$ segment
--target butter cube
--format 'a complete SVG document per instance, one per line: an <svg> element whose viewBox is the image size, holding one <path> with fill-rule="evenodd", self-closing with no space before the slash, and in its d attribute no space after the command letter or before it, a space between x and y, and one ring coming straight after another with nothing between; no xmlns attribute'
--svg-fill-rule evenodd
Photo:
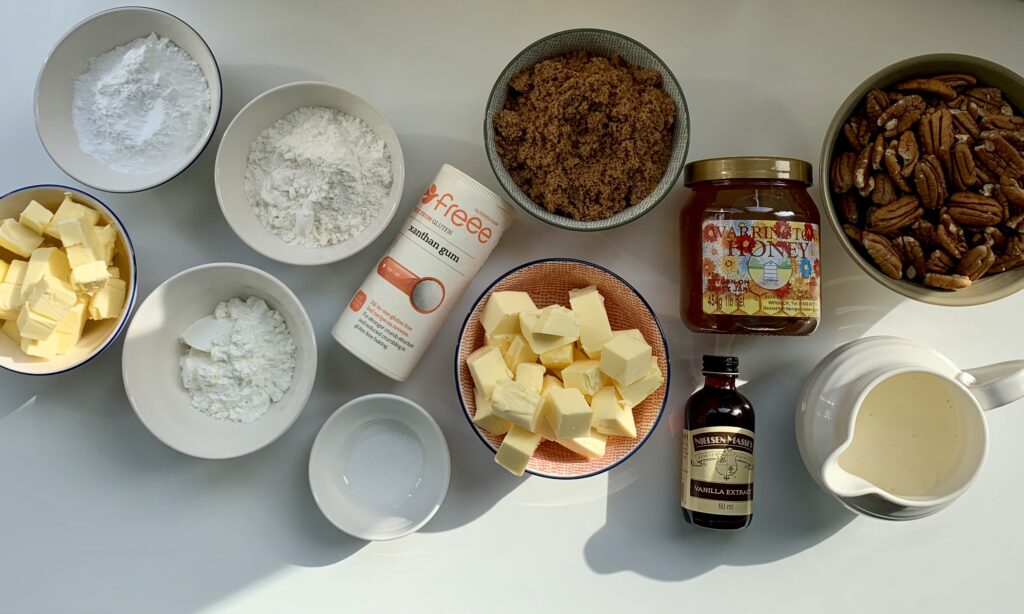
<svg viewBox="0 0 1024 614"><path fill-rule="evenodd" d="M614 331L612 333L613 338L623 335L630 337L638 341L643 343L647 343L647 341L639 330L634 328L635 329L630 329Z"/></svg>
<svg viewBox="0 0 1024 614"><path fill-rule="evenodd" d="M485 331L491 334L512 334L518 332L518 323L519 313L524 310L535 310L536 308L531 298L526 292L512 291L493 292L480 316L480 321Z"/></svg>
<svg viewBox="0 0 1024 614"><path fill-rule="evenodd" d="M4 283L0 283L0 320L16 320L21 308L24 303L21 287L14 284Z"/></svg>
<svg viewBox="0 0 1024 614"><path fill-rule="evenodd" d="M53 217L53 213L33 199L26 208L21 213L19 219L20 223L38 234L42 235L46 227Z"/></svg>
<svg viewBox="0 0 1024 614"><path fill-rule="evenodd" d="M12 319L4 322L4 323L0 330L15 343L20 347L22 339L18 329L16 319Z"/></svg>
<svg viewBox="0 0 1024 614"><path fill-rule="evenodd" d="M606 450L607 436L592 430L589 434L580 437L569 439L555 439L556 443L588 459L595 459L604 456Z"/></svg>
<svg viewBox="0 0 1024 614"><path fill-rule="evenodd" d="M120 271L119 267L113 266L107 266L107 270L110 277L119 279L121 278Z"/></svg>
<svg viewBox="0 0 1024 614"><path fill-rule="evenodd" d="M123 308L126 295L126 283L122 280L110 278L105 285L92 296L88 307L89 319L96 320L115 318L120 316Z"/></svg>
<svg viewBox="0 0 1024 614"><path fill-rule="evenodd" d="M77 291L85 293L91 293L103 288L111 277L104 261L97 260L88 264L81 265L72 269L71 276L71 282Z"/></svg>
<svg viewBox="0 0 1024 614"><path fill-rule="evenodd" d="M56 320L44 316L31 311L27 305L23 305L20 311L17 319L17 323L20 335L23 339L38 340L43 341L52 335L58 323Z"/></svg>
<svg viewBox="0 0 1024 614"><path fill-rule="evenodd" d="M600 358L601 349L612 337L612 332L604 302L604 297L600 294L595 286L589 286L585 288L570 290L569 294L572 310L580 322L580 342L585 353L591 358L596 359Z"/></svg>
<svg viewBox="0 0 1024 614"><path fill-rule="evenodd" d="M538 423L542 417L541 410L541 398L539 392L529 388L518 382L508 379L501 379L495 385L491 400L493 413L500 418L508 421L515 425L532 432L536 431Z"/></svg>
<svg viewBox="0 0 1024 614"><path fill-rule="evenodd" d="M574 388L550 389L550 402L547 407L547 418L558 439L570 439L586 435L590 432L593 413L581 392Z"/></svg>
<svg viewBox="0 0 1024 614"><path fill-rule="evenodd" d="M580 322L572 311L560 305L552 305L540 311L542 312L533 331L539 333L561 337L579 338L580 332Z"/></svg>
<svg viewBox="0 0 1024 614"><path fill-rule="evenodd" d="M540 310L525 310L519 313L521 332L535 354L539 355L550 351L565 345L571 344L577 339L570 336L557 336L534 332L543 312Z"/></svg>
<svg viewBox="0 0 1024 614"><path fill-rule="evenodd" d="M546 370L543 365L535 363L524 363L518 365L515 370L515 381L520 383L527 388L535 391L541 394Z"/></svg>
<svg viewBox="0 0 1024 614"><path fill-rule="evenodd" d="M47 275L51 276L62 281L68 281L70 276L70 267L65 253L59 248L46 247L34 250L29 259L23 285L26 289L35 284Z"/></svg>
<svg viewBox="0 0 1024 614"><path fill-rule="evenodd" d="M110 257L112 257L112 244L108 246L101 238L96 227L88 223L84 217L61 221L58 226L61 237L61 242L66 249L77 246L87 248L92 260L106 262L108 258L108 248L111 252Z"/></svg>
<svg viewBox="0 0 1024 614"><path fill-rule="evenodd" d="M103 257L108 263L112 261L115 251L117 232L113 225L96 226L94 233Z"/></svg>
<svg viewBox="0 0 1024 614"><path fill-rule="evenodd" d="M649 367L644 376L629 386L623 386L616 384L616 388L623 401L628 407L633 408L658 389L663 384L663 376L656 356L652 356L649 363Z"/></svg>
<svg viewBox="0 0 1024 614"><path fill-rule="evenodd" d="M593 412L593 428L596 432L608 435L615 435L632 438L636 438L637 433L632 407L621 401L614 387L606 386L597 392L593 397L591 404Z"/></svg>
<svg viewBox="0 0 1024 614"><path fill-rule="evenodd" d="M99 221L100 217L99 212L89 207L75 202L70 193L65 193L65 198L54 215L44 230L45 234L55 239L60 240L59 224L63 221L83 217L89 225L94 225Z"/></svg>
<svg viewBox="0 0 1024 614"><path fill-rule="evenodd" d="M69 246L64 249L71 269L97 261L91 249L87 246L83 244Z"/></svg>
<svg viewBox="0 0 1024 614"><path fill-rule="evenodd" d="M65 354L76 346L82 335L87 317L87 309L88 299L83 297L74 305L56 327L55 332L60 334L60 345L58 349L58 354Z"/></svg>
<svg viewBox="0 0 1024 614"><path fill-rule="evenodd" d="M24 353L38 358L51 359L57 355L61 346L61 334L54 332L50 336L43 340L28 339L23 337L21 343L21 348Z"/></svg>
<svg viewBox="0 0 1024 614"><path fill-rule="evenodd" d="M483 346L472 353L467 359L467 365L471 373L476 388L482 390L486 399L490 399L496 382L502 379L512 379L512 374L509 370L501 353L497 348L490 346Z"/></svg>
<svg viewBox="0 0 1024 614"><path fill-rule="evenodd" d="M4 278L5 278L9 268L9 263L0 259L0 282L3 282Z"/></svg>
<svg viewBox="0 0 1024 614"><path fill-rule="evenodd" d="M504 356L513 340L518 335L512 334L501 334L493 335L490 333L485 333L485 345L499 348ZM111 275L115 277L120 277L120 275ZM116 267L112 267L111 268L116 269Z"/></svg>
<svg viewBox="0 0 1024 614"><path fill-rule="evenodd" d="M522 363L533 363L537 361L537 356L526 341L521 335L515 335L504 355L505 363L512 372Z"/></svg>
<svg viewBox="0 0 1024 614"><path fill-rule="evenodd" d="M75 348L80 339L80 335L76 336L59 332L55 332L54 335L58 337L57 355L62 355L66 354Z"/></svg>
<svg viewBox="0 0 1024 614"><path fill-rule="evenodd" d="M27 257L42 243L44 237L12 218L7 218L0 223L0 247L20 256Z"/></svg>
<svg viewBox="0 0 1024 614"><path fill-rule="evenodd" d="M644 376L648 372L652 353L651 347L645 342L640 342L626 335L614 338L603 346L600 362L600 369L621 386L629 386Z"/></svg>
<svg viewBox="0 0 1024 614"><path fill-rule="evenodd" d="M491 403L484 395L480 389L476 389L474 392L476 410L472 420L474 424L487 431L495 435L505 434L510 429L511 423L494 415Z"/></svg>
<svg viewBox="0 0 1024 614"><path fill-rule="evenodd" d="M23 285L26 276L28 263L26 261L14 260L9 263L5 277L0 281L14 285L20 286Z"/></svg>
<svg viewBox="0 0 1024 614"><path fill-rule="evenodd" d="M529 462L540 443L541 436L513 425L502 441L495 458L496 463L500 465L516 476L522 476Z"/></svg>
<svg viewBox="0 0 1024 614"><path fill-rule="evenodd" d="M574 352L572 344L567 344L544 353L539 356L541 362L545 367L554 371L560 371L572 364L573 360Z"/></svg>
<svg viewBox="0 0 1024 614"><path fill-rule="evenodd" d="M587 359L575 362L561 371L561 378L566 388L574 388L590 397L607 384L607 378L601 371L599 361Z"/></svg>
<svg viewBox="0 0 1024 614"><path fill-rule="evenodd" d="M29 310L57 322L61 321L78 301L78 296L67 283L49 275L45 275L42 279L34 285L27 288L27 292L24 293L25 303Z"/></svg>

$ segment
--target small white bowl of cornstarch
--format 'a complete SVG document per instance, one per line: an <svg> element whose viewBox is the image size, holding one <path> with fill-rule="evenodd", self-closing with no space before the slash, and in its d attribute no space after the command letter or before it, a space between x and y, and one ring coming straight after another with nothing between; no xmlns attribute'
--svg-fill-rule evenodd
<svg viewBox="0 0 1024 614"><path fill-rule="evenodd" d="M317 82L297 82L270 89L247 104L229 125L221 141L216 160L215 183L218 201L228 223L243 242L268 258L293 265L320 265L339 261L356 254L379 237L397 212L404 184L405 164L398 138L387 119L363 99L332 84Z"/></svg>

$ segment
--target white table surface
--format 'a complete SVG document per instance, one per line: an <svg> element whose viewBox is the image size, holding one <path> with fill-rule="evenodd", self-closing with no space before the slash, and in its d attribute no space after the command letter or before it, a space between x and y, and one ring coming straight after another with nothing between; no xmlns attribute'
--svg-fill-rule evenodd
<svg viewBox="0 0 1024 614"><path fill-rule="evenodd" d="M328 336L339 309L383 252L418 192L445 161L498 190L480 143L483 105L497 72L525 45L555 30L588 25L618 30L647 44L669 64L683 85L692 117L691 160L721 155L778 154L818 161L821 139L836 107L863 78L891 62L920 53L950 51L980 55L1024 74L1024 2L950 2L609 2L311 2L182 0L154 3L188 21L205 37L221 63L225 93L222 121L212 144L193 167L167 185L133 196L99 195L123 217L138 251L141 297L178 270L211 261L238 261L258 266L286 281L310 312L321 345L318 383L303 416L285 436L263 451L234 461L201 461L178 454L151 437L132 412L121 385L120 342L83 369L44 380L0 372L0 610L7 612L258 612L651 610L756 612L1009 611L1019 605L1020 510L1024 503L1019 456L1024 412L1021 402L990 414L991 452L977 485L951 508L931 518L901 525L854 517L815 487L800 461L793 436L793 405L806 374L832 347L865 334L899 334L930 344L965 367L1022 357L1024 295L973 309L953 310L914 304L873 284L845 255L829 232L825 234L824 324L813 337L792 339L709 338L687 333L678 318L677 218L681 187L650 216L600 236L559 232L522 214L496 249L410 380L397 385L352 358ZM666 418L640 453L608 475L572 482L513 478L495 465L462 416L453 387L451 363L457 329L470 302L494 277L522 262L546 256L576 256L610 267L632 282L654 306L670 338L674 376ZM261 258L233 235L217 207L212 178L215 149L223 129L244 103L271 86L305 78L332 81L365 97L390 118L403 144L408 170L402 210L384 236L352 260L318 268L286 266ZM319 513L309 493L306 471L311 440L330 412L352 397L389 390L419 401L437 418L449 442L453 464L451 489L442 510L419 534L391 543L363 543L335 530ZM707 349L737 352L758 417L756 512L752 528L734 536L685 527L678 508L679 413L695 378L694 358ZM36 74L47 51L67 28L109 2L33 0L0 5L4 85L0 90L0 191L40 182L73 182L48 160L33 127L32 98Z"/></svg>

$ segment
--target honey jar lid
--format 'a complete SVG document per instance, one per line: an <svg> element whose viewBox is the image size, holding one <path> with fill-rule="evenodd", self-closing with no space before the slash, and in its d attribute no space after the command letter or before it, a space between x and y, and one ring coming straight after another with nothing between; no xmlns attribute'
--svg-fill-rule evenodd
<svg viewBox="0 0 1024 614"><path fill-rule="evenodd" d="M733 157L717 158L695 161L686 165L684 171L684 185L688 186L696 182L737 179L776 179L798 181L810 186L812 182L812 165L808 162L794 158L753 156L754 157Z"/></svg>

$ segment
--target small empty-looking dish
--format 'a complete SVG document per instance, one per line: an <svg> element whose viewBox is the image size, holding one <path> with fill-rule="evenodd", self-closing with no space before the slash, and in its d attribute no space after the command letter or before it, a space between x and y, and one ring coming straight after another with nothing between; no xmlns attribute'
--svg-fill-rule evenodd
<svg viewBox="0 0 1024 614"><path fill-rule="evenodd" d="M309 464L309 477L312 493L320 509L330 522L343 531L358 538L375 541L395 539L417 531L429 521L440 507L448 488L450 475L450 457L446 441L438 425L422 407L405 398L389 394L371 394L352 400L335 411L322 427L313 444Z"/></svg>

